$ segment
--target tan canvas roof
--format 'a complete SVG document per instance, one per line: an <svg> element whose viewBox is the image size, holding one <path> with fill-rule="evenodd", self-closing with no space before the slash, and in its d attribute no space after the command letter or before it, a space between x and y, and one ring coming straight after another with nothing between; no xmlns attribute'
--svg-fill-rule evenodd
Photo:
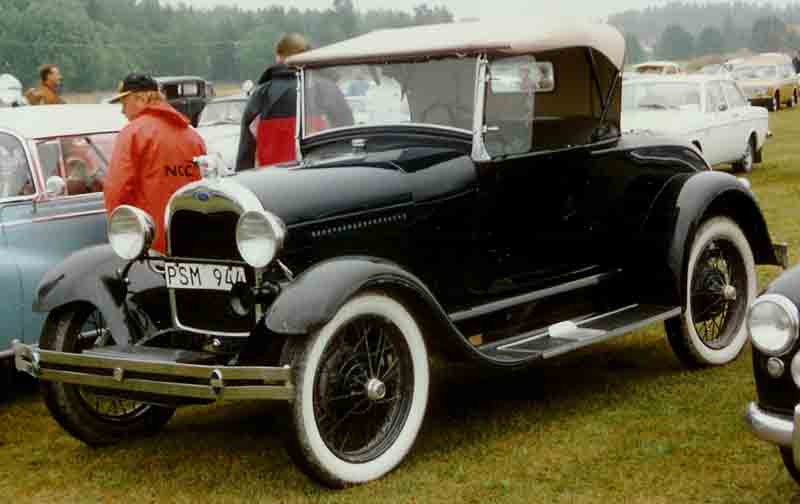
<svg viewBox="0 0 800 504"><path fill-rule="evenodd" d="M558 21L549 18L539 22L528 19L512 19L501 21L480 21L432 25L374 31L351 39L293 56L287 62L292 65L303 66L314 66L412 58L419 56L435 56L460 53L497 52L508 54L519 54L571 47L591 47L605 55L618 68L622 68L625 49L623 36L614 28L609 25L568 20Z"/></svg>

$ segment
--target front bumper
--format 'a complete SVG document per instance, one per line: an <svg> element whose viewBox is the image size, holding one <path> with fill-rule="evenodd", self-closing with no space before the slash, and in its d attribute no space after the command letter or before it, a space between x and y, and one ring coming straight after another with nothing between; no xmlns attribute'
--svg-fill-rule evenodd
<svg viewBox="0 0 800 504"><path fill-rule="evenodd" d="M161 349L152 349L151 353L144 356L133 354L128 358L115 355L104 355L98 352L76 354L45 350L16 341L12 343L16 369L44 381L52 381L132 393L174 397L193 400L212 401L224 399L229 400L292 400L291 367L255 367L188 364L171 360L167 354L177 352Z"/></svg>
<svg viewBox="0 0 800 504"><path fill-rule="evenodd" d="M795 465L800 467L800 403L795 407L793 416L777 414L763 411L756 403L752 402L748 404L745 415L745 419L752 431L758 438L776 445L782 448L788 448L792 450Z"/></svg>

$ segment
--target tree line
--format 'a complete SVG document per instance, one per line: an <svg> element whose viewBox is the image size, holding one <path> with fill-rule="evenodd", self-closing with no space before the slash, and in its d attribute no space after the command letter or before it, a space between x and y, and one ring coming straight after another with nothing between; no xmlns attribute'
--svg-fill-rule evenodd
<svg viewBox="0 0 800 504"><path fill-rule="evenodd" d="M626 36L628 63L637 63L648 57L683 60L705 55L729 53L745 48L755 52L793 52L800 48L800 3L782 7L742 2L698 4L672 2L662 7L652 7L636 11L627 11L610 17L608 21L618 27ZM654 52L648 56L644 47L649 46Z"/></svg>
<svg viewBox="0 0 800 504"><path fill-rule="evenodd" d="M132 71L147 72L156 75L199 75L218 81L255 80L272 61L274 44L284 32L298 32L307 36L313 45L320 46L373 30L453 21L452 13L444 7L420 4L410 12L388 9L356 11L351 0L332 0L330 8L322 10L289 8L274 6L249 11L233 7L217 7L213 9L196 9L189 4L163 5L157 0L0 0L0 73L13 73L28 87L37 83L37 66L44 63L59 64L67 91L88 91L112 89L123 76Z"/></svg>

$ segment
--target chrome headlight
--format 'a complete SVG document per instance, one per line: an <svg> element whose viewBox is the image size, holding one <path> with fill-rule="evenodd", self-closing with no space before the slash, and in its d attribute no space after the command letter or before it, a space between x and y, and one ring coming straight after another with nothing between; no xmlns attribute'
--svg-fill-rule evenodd
<svg viewBox="0 0 800 504"><path fill-rule="evenodd" d="M749 311L747 321L753 344L759 351L770 356L781 356L790 350L798 339L798 327L800 323L800 317L796 305L784 296L776 294L766 294L756 299Z"/></svg>
<svg viewBox="0 0 800 504"><path fill-rule="evenodd" d="M108 235L110 244L115 253L124 260L134 260L139 258L148 250L155 237L155 226L151 217L144 211L130 205L121 205L113 211L108 223Z"/></svg>
<svg viewBox="0 0 800 504"><path fill-rule="evenodd" d="M258 268L263 268L270 264L282 248L286 235L286 227L280 218L267 211L248 211L241 215L237 224L236 233L236 239L237 247L243 259L251 266Z"/></svg>

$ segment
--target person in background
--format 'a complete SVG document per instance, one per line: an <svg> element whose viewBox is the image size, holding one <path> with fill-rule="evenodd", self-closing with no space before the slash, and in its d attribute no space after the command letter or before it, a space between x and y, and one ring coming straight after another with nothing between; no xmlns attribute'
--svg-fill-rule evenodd
<svg viewBox="0 0 800 504"><path fill-rule="evenodd" d="M792 59L792 63L796 74L800 74L800 50L795 50L795 53Z"/></svg>
<svg viewBox="0 0 800 504"><path fill-rule="evenodd" d="M55 65L50 64L46 64L39 67L40 85L34 88L30 88L25 94L25 98L30 105L43 105L62 104L67 103L59 96L62 80L59 68Z"/></svg>
<svg viewBox="0 0 800 504"><path fill-rule="evenodd" d="M159 91L156 81L148 75L133 73L124 78L117 95L111 98L110 103L122 102L122 112L130 122L120 132L115 141L104 186L105 205L109 215L118 205L130 205L146 211L153 219L156 226L156 234L152 248L162 253L166 253L166 245L163 218L169 198L182 186L202 178L198 168L193 161L195 157L206 154L206 149L202 138L190 124L189 120L167 103Z"/></svg>
<svg viewBox="0 0 800 504"><path fill-rule="evenodd" d="M304 37L296 33L282 35L275 47L275 56L276 64L268 68L257 82L257 86L252 92L242 117L239 148L235 170L238 171L296 160L295 145L297 101L297 81L295 71L286 65L286 60L291 56L308 50L309 46ZM343 95L336 85L326 79L321 79L317 100L321 100L330 121L336 125L353 124L352 113Z"/></svg>

